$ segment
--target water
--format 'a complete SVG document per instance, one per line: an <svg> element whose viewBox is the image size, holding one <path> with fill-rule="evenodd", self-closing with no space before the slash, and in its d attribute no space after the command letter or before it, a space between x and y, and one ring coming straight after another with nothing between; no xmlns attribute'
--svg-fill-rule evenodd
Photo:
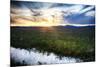
<svg viewBox="0 0 100 67"><path fill-rule="evenodd" d="M64 57L60 57L53 53L44 52L46 53L44 53L40 52L34 48L30 50L23 49L11 47L11 57L14 61L19 63L22 64L32 65L45 64L59 64L72 63L81 62L83 61L78 58L68 57L62 56Z"/></svg>

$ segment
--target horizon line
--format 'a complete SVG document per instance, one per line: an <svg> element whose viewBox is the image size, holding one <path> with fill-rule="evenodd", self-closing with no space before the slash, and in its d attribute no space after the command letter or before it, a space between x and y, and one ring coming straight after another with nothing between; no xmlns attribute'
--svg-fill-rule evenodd
<svg viewBox="0 0 100 67"><path fill-rule="evenodd" d="M53 26L49 25L45 26L40 25L34 26L36 25L18 25L14 24L16 25L13 24L9 26L14 27L47 27L60 26L69 26L80 27L93 26L95 26L95 24L64 24L52 25Z"/></svg>

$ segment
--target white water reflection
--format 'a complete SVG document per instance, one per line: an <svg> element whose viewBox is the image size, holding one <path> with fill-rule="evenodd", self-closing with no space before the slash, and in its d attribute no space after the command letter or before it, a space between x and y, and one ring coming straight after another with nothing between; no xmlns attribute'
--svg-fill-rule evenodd
<svg viewBox="0 0 100 67"><path fill-rule="evenodd" d="M39 52L34 48L30 50L29 51L25 49L15 48L11 47L11 58L15 61L23 64L23 60L25 64L26 63L28 65L37 65L41 63L42 64L59 64L70 63L81 62L81 60L79 59L74 58L70 57L66 57L58 58L60 57L54 54L55 53L50 53L49 56L47 52L43 53Z"/></svg>

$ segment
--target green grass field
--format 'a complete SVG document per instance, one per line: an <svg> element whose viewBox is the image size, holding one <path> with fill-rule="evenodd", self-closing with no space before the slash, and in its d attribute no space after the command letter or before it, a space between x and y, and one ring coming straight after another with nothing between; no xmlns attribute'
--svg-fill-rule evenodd
<svg viewBox="0 0 100 67"><path fill-rule="evenodd" d="M58 55L63 56L71 56L78 57L82 59L84 60L82 61L94 61L95 59L95 27L72 27L70 26L66 27L68 26L62 27L64 26L60 26L56 27L11 27L11 46L14 47L19 48L30 49L34 47L40 51L42 52L46 51L51 52L53 52Z"/></svg>

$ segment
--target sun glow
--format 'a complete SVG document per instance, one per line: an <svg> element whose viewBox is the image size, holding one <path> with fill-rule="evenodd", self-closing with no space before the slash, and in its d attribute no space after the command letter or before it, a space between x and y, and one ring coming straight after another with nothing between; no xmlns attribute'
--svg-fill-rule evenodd
<svg viewBox="0 0 100 67"><path fill-rule="evenodd" d="M63 19L62 14L59 10L55 9L45 9L41 10L37 10L35 11L37 12L41 11L39 12L43 15L36 16L30 15L32 16L26 16L26 12L24 17L24 13L23 11L23 15L19 14L15 15L17 14L13 15L15 14L11 14L11 18L12 22L11 20L11 26L41 26L46 27L57 26L61 24L62 21L63 23Z"/></svg>
<svg viewBox="0 0 100 67"><path fill-rule="evenodd" d="M27 23L21 23L23 24L19 23L21 24L15 23L17 24L11 24L11 26L34 26L47 27L58 26L60 24L54 23L42 22L29 22Z"/></svg>

